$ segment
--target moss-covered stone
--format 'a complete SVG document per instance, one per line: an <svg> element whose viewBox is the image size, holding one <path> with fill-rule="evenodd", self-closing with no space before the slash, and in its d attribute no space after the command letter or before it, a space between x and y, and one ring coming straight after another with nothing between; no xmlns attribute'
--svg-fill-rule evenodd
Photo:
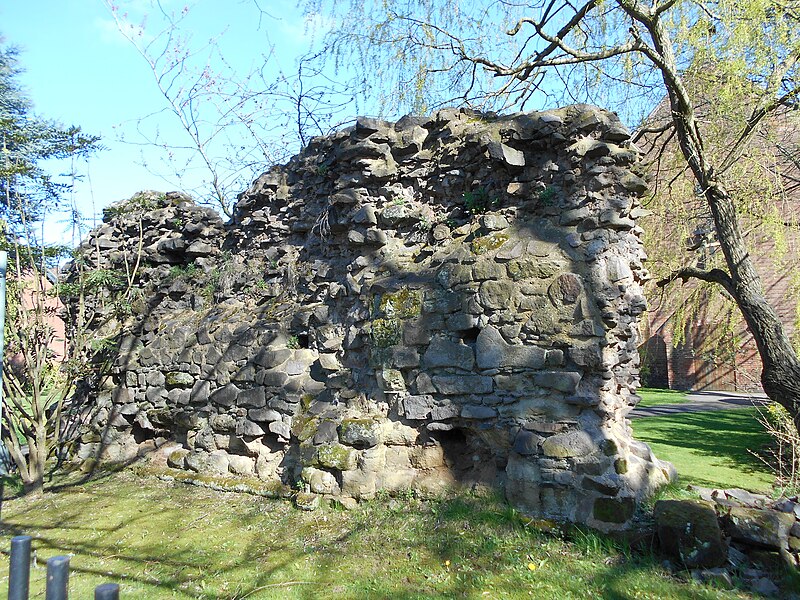
<svg viewBox="0 0 800 600"><path fill-rule="evenodd" d="M728 513L726 521L726 531L734 540L761 547L777 549L785 548L790 531L795 522L794 515L773 510L742 507L733 507Z"/></svg>
<svg viewBox="0 0 800 600"><path fill-rule="evenodd" d="M494 233L474 239L471 244L472 252L477 255L481 255L499 248L509 239L509 235L504 232L494 232Z"/></svg>
<svg viewBox="0 0 800 600"><path fill-rule="evenodd" d="M379 306L381 312L390 318L402 319L415 317L421 314L422 302L422 294L420 290L415 290L407 288L403 288L395 292L382 294Z"/></svg>
<svg viewBox="0 0 800 600"><path fill-rule="evenodd" d="M654 516L661 548L664 552L678 560L685 568L711 568L723 565L727 558L727 548L723 540L716 513L711 503L697 500L666 500L657 502L654 508Z"/></svg>
<svg viewBox="0 0 800 600"><path fill-rule="evenodd" d="M331 444L323 444L316 449L316 463L322 467L344 471L353 469L356 465L356 453L351 449L336 443Z"/></svg>
<svg viewBox="0 0 800 600"><path fill-rule="evenodd" d="M315 397L313 394L307 393L302 395L300 399L303 410L308 410L311 404Z"/></svg>
<svg viewBox="0 0 800 600"><path fill-rule="evenodd" d="M379 318L372 321L371 326L371 337L374 346L379 349L388 348L400 343L402 335L402 331L400 323L396 318Z"/></svg>
<svg viewBox="0 0 800 600"><path fill-rule="evenodd" d="M605 523L618 524L622 524L629 520L633 515L636 507L635 499L630 497L622 498L604 498L603 497L595 499L593 510L593 517L598 521Z"/></svg>
<svg viewBox="0 0 800 600"><path fill-rule="evenodd" d="M546 279L555 275L563 268L557 263L534 258L525 258L523 259L513 260L508 263L508 272L511 278L515 281L534 278L542 279Z"/></svg>
<svg viewBox="0 0 800 600"><path fill-rule="evenodd" d="M380 443L380 426L377 421L370 419L344 419L339 428L339 435L340 441L344 444L358 448L367 448L372 447Z"/></svg>
<svg viewBox="0 0 800 600"><path fill-rule="evenodd" d="M168 456L167 461L167 465L172 468L181 469L185 468L185 458L189 455L190 451L186 449L181 448L174 451Z"/></svg>
<svg viewBox="0 0 800 600"><path fill-rule="evenodd" d="M294 499L296 507L302 510L309 511L313 511L319 508L320 504L320 498L318 494L312 493L299 492Z"/></svg>
<svg viewBox="0 0 800 600"><path fill-rule="evenodd" d="M292 429L292 433L299 439L301 443L306 441L313 437L317 431L319 424L318 420L313 417L296 417L293 422Z"/></svg>
<svg viewBox="0 0 800 600"><path fill-rule="evenodd" d="M195 382L195 377L187 373L179 371L173 371L166 374L165 379L165 383L167 387L191 387Z"/></svg>

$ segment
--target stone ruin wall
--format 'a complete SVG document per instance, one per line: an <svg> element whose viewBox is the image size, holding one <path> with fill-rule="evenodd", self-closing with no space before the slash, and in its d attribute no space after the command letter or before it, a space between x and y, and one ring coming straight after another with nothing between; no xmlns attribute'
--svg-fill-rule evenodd
<svg viewBox="0 0 800 600"><path fill-rule="evenodd" d="M213 476L259 479L325 496L366 499L382 490L436 493L459 484L502 489L511 504L537 516L582 522L607 531L627 525L639 500L669 479L671 466L656 459L646 445L633 439L626 415L637 401L639 322L646 303L640 286L647 275L636 217L646 184L637 171L638 152L614 114L580 104L555 111L502 116L446 109L428 118L406 117L395 123L360 118L352 128L314 140L285 166L272 167L241 194L229 224L182 194L145 194L112 206L81 247L86 267L136 273L136 294L119 317L111 316L113 289L95 310L109 319L106 334L123 330L111 380L96 395L92 420L80 439L79 456L124 461L161 449L171 467Z"/></svg>

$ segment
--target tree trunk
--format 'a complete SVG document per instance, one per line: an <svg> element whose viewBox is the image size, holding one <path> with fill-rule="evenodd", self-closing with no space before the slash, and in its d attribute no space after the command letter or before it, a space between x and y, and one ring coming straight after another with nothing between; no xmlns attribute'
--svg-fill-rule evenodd
<svg viewBox="0 0 800 600"><path fill-rule="evenodd" d="M667 90L672 117L679 147L711 211L718 239L729 271L721 283L731 292L755 340L762 363L762 385L769 398L784 407L792 416L796 428L800 433L800 362L773 307L766 300L761 282L740 230L736 207L728 192L719 180L706 152L695 118L694 107L677 69L672 43L663 23L657 17L647 16L647 24L660 58L659 66ZM636 19L642 16L632 8L626 8Z"/></svg>
<svg viewBox="0 0 800 600"><path fill-rule="evenodd" d="M29 438L28 453L26 457L25 468L20 468L21 477L25 494L39 494L42 492L47 454L47 446L34 443L33 444Z"/></svg>
<svg viewBox="0 0 800 600"><path fill-rule="evenodd" d="M726 190L715 181L706 186L706 198L714 219L719 242L727 263L735 300L755 340L762 363L761 383L768 397L782 406L790 413L800 433L800 362L775 311L765 298L760 280L739 228L734 204Z"/></svg>

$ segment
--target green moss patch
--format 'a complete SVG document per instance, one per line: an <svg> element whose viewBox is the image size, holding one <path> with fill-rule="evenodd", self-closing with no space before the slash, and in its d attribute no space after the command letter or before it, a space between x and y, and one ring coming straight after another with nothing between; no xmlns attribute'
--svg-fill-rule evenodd
<svg viewBox="0 0 800 600"><path fill-rule="evenodd" d="M386 293L382 295L379 305L380 311L388 317L400 318L401 319L412 318L421 314L422 302L422 294L420 290L413 290L408 288L404 288L392 293Z"/></svg>
<svg viewBox="0 0 800 600"><path fill-rule="evenodd" d="M509 239L509 235L504 232L496 232L488 235L476 238L471 243L471 248L473 253L477 255L481 255L499 248Z"/></svg>

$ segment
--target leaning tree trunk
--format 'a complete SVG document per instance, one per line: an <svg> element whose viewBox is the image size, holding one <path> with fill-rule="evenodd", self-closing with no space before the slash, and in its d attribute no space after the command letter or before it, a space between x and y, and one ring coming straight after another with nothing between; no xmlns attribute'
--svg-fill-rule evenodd
<svg viewBox="0 0 800 600"><path fill-rule="evenodd" d="M737 212L732 198L719 179L707 153L694 115L694 106L680 74L668 31L658 15L650 11L643 12L639 3L620 2L627 12L646 25L652 37L656 54L650 55L660 70L667 90L673 124L680 149L710 209L715 225L718 240L726 261L728 272L717 269L707 271L691 268L681 270L669 279L695 277L720 284L733 296L756 342L762 364L762 385L769 398L784 407L793 419L796 428L800 433L800 362L773 307L766 300L761 282L740 230Z"/></svg>
<svg viewBox="0 0 800 600"><path fill-rule="evenodd" d="M719 242L728 267L732 294L755 340L762 363L761 384L769 398L784 407L792 416L796 427L800 433L800 362L773 307L766 301L761 283L739 229L734 203L725 189L717 183L712 183L706 189L706 198L714 219Z"/></svg>

